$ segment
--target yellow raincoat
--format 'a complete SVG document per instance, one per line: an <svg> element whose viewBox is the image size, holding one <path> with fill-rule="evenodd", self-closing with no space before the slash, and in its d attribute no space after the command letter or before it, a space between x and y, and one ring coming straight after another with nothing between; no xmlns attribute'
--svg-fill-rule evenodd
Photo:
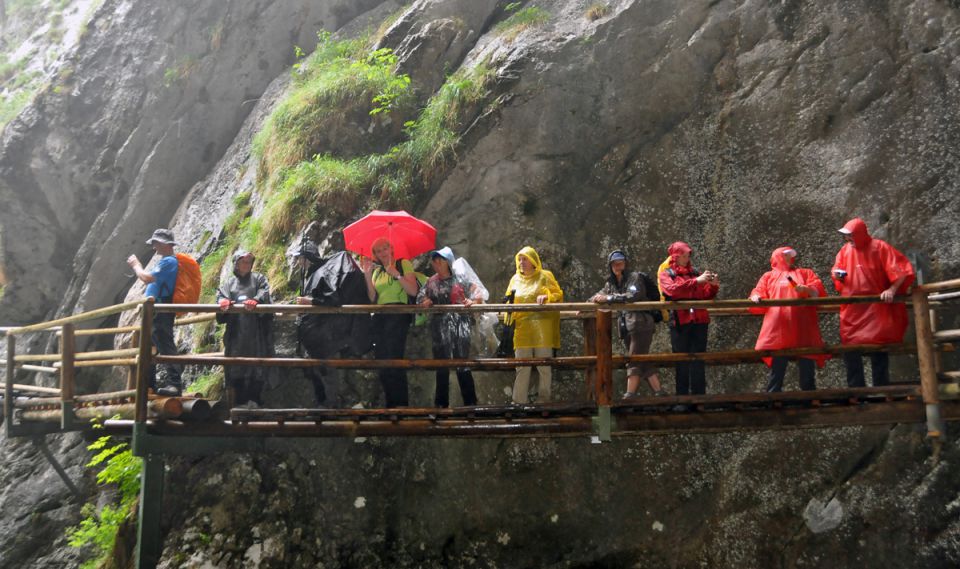
<svg viewBox="0 0 960 569"><path fill-rule="evenodd" d="M514 304L534 304L539 295L548 295L547 303L558 303L563 301L563 293L552 273L543 269L539 256L532 247L525 246L515 255L516 273L511 279L506 291L507 296L515 291ZM560 348L560 317L559 312L514 312L511 319L515 324L514 348ZM520 270L520 255L527 257L536 268L531 275L523 275Z"/></svg>

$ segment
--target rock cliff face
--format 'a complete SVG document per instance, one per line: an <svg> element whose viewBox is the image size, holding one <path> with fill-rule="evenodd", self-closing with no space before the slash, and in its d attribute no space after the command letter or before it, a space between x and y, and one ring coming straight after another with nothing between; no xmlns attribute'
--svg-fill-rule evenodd
<svg viewBox="0 0 960 569"><path fill-rule="evenodd" d="M495 295L506 284L515 251L527 243L536 247L571 299L583 299L601 284L605 252L625 246L640 269L653 270L672 240L689 241L698 265L720 272L724 297L745 297L776 247L790 243L824 279L839 245L834 230L853 215L865 218L876 236L926 256L927 279L960 276L957 182L960 163L960 6L944 0L765 1L649 0L524 2L519 8L487 0L419 0L407 9L377 43L392 48L422 101L436 91L448 73L483 63L497 76L483 106L469 111L454 163L411 200L415 212L436 224L442 242L470 260ZM283 445L271 456L232 455L175 462L170 474L164 567L363 567L449 566L600 567L952 567L960 563L958 445L949 442L935 461L918 430L902 427L807 432L630 439L594 447L581 440L485 441L324 441ZM207 254L241 191L254 190L254 215L260 212L250 142L285 87L294 43L309 50L318 29L358 31L396 10L394 2L128 2L105 1L56 82L5 129L0 147L0 241L5 284L0 321L14 323L109 303L126 293L124 254L144 251L142 240L154 226L172 225L187 249ZM11 535L39 522L56 529L72 516L68 502L47 510L5 491L2 503L18 505L0 548L28 564L51 552L32 553ZM712 392L760 388L759 370L736 366L709 372ZM713 346L751 346L757 326L738 319L715 322L710 335ZM508 378L492 375L482 387L487 399L502 398ZM560 397L577 396L581 378L571 375L557 381ZM539 15L530 26L497 26L513 12ZM414 379L414 401L426 403L432 386L426 376ZM839 365L834 361L820 378L820 385L840 385ZM28 463L43 468L34 460L0 472L7 488ZM321 238L333 241L335 227L320 218ZM824 319L825 337L836 339L835 320ZM79 448L69 447L79 476ZM942 325L960 324L953 310ZM917 373L907 360L898 373ZM17 455L8 441L4 458Z"/></svg>

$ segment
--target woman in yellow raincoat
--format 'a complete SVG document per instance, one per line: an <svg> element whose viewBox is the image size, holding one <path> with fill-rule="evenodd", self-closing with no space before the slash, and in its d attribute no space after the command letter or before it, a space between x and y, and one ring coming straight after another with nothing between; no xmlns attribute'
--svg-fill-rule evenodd
<svg viewBox="0 0 960 569"><path fill-rule="evenodd" d="M557 303L563 301L563 293L552 273L543 269L539 256L532 247L525 246L515 255L516 273L511 279L506 293L517 304L533 304ZM516 358L553 357L556 349L560 347L560 318L558 312L513 312L510 318L515 325L514 340L514 349ZM527 403L531 370L530 366L516 367L516 377L513 392L513 402L518 403ZM539 377L539 391L538 402L549 402L551 393L552 368L548 366L537 366Z"/></svg>

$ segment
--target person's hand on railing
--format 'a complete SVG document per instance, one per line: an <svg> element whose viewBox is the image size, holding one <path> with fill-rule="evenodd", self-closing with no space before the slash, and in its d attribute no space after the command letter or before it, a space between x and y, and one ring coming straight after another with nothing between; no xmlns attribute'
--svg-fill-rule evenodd
<svg viewBox="0 0 960 569"><path fill-rule="evenodd" d="M312 305L312 298L307 296L300 296L295 299L295 304L300 305Z"/></svg>
<svg viewBox="0 0 960 569"><path fill-rule="evenodd" d="M547 303L549 299L549 295L545 294L543 294L536 297L536 302L541 305Z"/></svg>
<svg viewBox="0 0 960 569"><path fill-rule="evenodd" d="M244 308L249 311L249 310L253 310L258 304L258 302L254 299L248 299L243 301Z"/></svg>
<svg viewBox="0 0 960 569"><path fill-rule="evenodd" d="M601 294L597 294L590 298L590 302L599 304L604 303L608 303L610 299L609 296Z"/></svg>
<svg viewBox="0 0 960 569"><path fill-rule="evenodd" d="M220 309L224 311L228 310L231 304L231 300L225 298L220 300L218 304L219 304Z"/></svg>
<svg viewBox="0 0 960 569"><path fill-rule="evenodd" d="M761 298L759 294L754 294L750 296L749 295L749 300L755 303L759 303L761 300Z"/></svg>
<svg viewBox="0 0 960 569"><path fill-rule="evenodd" d="M892 303L895 297L896 293L896 289L892 287L881 292L880 297L883 302L888 303Z"/></svg>
<svg viewBox="0 0 960 569"><path fill-rule="evenodd" d="M427 308L431 307L433 305L433 301L430 298L426 297L420 302L420 306Z"/></svg>

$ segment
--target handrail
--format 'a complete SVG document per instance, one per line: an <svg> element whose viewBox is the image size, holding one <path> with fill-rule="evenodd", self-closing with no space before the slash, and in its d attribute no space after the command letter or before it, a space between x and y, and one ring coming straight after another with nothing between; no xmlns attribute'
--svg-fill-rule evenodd
<svg viewBox="0 0 960 569"><path fill-rule="evenodd" d="M960 279L954 279L950 280L923 284L917 286L918 289L925 293L940 292L949 290L960 289Z"/></svg>
<svg viewBox="0 0 960 569"><path fill-rule="evenodd" d="M156 312L243 313L299 313L322 314L358 314L379 313L394 314L417 313L472 313L495 312L547 312L570 311L593 312L601 310L622 311L635 311L701 309L764 308L786 306L807 306L828 307L848 304L875 303L883 302L879 295L841 297L833 296L813 298L762 300L758 303L745 299L687 301L648 301L632 303L598 304L589 302L536 304L476 304L468 307L461 305L435 305L428 307L407 304L322 306L279 304L261 304L252 309L232 306L225 311L215 304L155 304ZM893 302L909 304L913 301L910 296L897 296Z"/></svg>
<svg viewBox="0 0 960 569"><path fill-rule="evenodd" d="M81 322L114 314L134 308L144 303L144 299L130 302L114 305L53 320L7 330L7 336L17 335L29 332L41 331L65 324Z"/></svg>

